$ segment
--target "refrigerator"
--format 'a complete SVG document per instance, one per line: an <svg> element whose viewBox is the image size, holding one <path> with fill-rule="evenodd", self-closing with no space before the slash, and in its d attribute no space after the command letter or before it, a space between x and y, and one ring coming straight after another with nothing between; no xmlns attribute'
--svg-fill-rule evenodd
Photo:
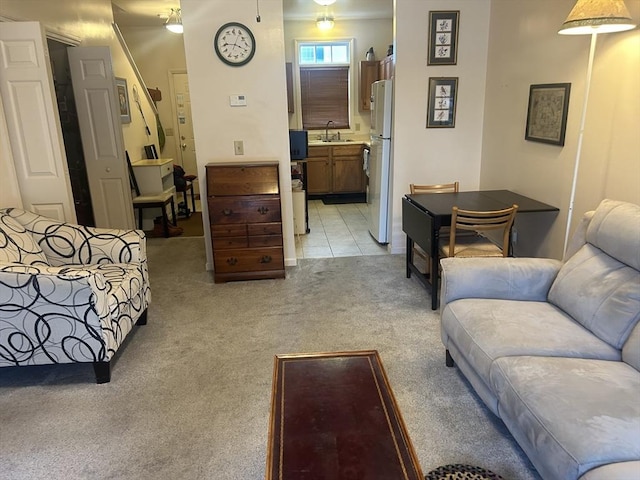
<svg viewBox="0 0 640 480"><path fill-rule="evenodd" d="M392 111L392 80L380 80L372 84L371 111L370 150L368 161L365 170L368 177L367 198L368 227L370 233L378 243L385 244L389 242L390 231L391 187L391 133Z"/></svg>

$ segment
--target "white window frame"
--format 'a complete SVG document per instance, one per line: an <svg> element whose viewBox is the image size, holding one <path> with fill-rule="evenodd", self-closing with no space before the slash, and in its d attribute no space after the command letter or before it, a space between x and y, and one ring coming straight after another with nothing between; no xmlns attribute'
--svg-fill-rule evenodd
<svg viewBox="0 0 640 480"><path fill-rule="evenodd" d="M343 133L354 133L354 108L357 108L358 96L357 87L358 83L357 79L358 71L355 59L354 38L343 38L321 39L294 39L295 50L294 55L294 82L296 95L295 98L295 113L297 125L302 125L302 113L300 91L301 93L300 80L300 67L309 68L325 68L331 66L349 66L349 121L350 129L340 129L339 131ZM344 43L349 45L349 63L300 64L300 48L301 44L335 44L337 43Z"/></svg>

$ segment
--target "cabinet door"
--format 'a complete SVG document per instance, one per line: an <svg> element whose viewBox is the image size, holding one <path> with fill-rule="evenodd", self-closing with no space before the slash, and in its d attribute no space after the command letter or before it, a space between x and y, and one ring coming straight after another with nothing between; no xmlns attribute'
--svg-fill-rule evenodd
<svg viewBox="0 0 640 480"><path fill-rule="evenodd" d="M361 155L357 156L333 156L333 193L359 193L365 191L364 180L363 162Z"/></svg>
<svg viewBox="0 0 640 480"><path fill-rule="evenodd" d="M379 62L375 61L360 61L360 94L359 109L365 111L371 109L371 84L379 79Z"/></svg>
<svg viewBox="0 0 640 480"><path fill-rule="evenodd" d="M325 157L309 158L307 161L307 188L308 194L320 194L329 193L331 190L331 171L330 156Z"/></svg>

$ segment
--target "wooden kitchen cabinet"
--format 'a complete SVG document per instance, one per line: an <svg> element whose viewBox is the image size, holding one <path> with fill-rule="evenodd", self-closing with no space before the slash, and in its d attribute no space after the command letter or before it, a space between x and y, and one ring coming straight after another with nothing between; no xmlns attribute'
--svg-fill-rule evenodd
<svg viewBox="0 0 640 480"><path fill-rule="evenodd" d="M371 84L380 79L380 67L379 69L380 62L376 61L360 61L360 70L359 109L364 111L371 110Z"/></svg>
<svg viewBox="0 0 640 480"><path fill-rule="evenodd" d="M394 65L393 61L394 59L393 55L389 55L380 61L379 70L380 79L391 79L394 75Z"/></svg>
<svg viewBox="0 0 640 480"><path fill-rule="evenodd" d="M309 146L309 150L307 162L307 185L308 193L312 195L343 193L365 193L365 175L363 170L362 149L361 143L353 145L315 146Z"/></svg>
<svg viewBox="0 0 640 480"><path fill-rule="evenodd" d="M207 197L214 262L214 282L219 283L228 281L285 277L281 211L278 164L269 162L251 164L229 163L210 164L206 165L207 183Z"/></svg>

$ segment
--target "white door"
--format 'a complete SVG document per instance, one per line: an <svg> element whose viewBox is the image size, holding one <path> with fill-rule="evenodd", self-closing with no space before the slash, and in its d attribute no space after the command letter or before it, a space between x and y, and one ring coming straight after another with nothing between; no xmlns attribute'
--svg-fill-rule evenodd
<svg viewBox="0 0 640 480"><path fill-rule="evenodd" d="M95 221L97 227L130 229L135 228L130 182L125 157L119 106L116 93L115 77L113 71L110 50L106 45L94 47L68 47L70 70L78 116Z"/></svg>
<svg viewBox="0 0 640 480"><path fill-rule="evenodd" d="M191 117L191 106L188 79L187 73L173 73L172 77L174 94L173 105L175 105L175 112L174 112L178 135L176 146L179 161L187 174L197 175L197 166L193 128ZM198 187L197 182L194 182L195 193L198 193Z"/></svg>
<svg viewBox="0 0 640 480"><path fill-rule="evenodd" d="M11 149L24 208L55 219L75 223L76 217L59 117L52 78L50 61L44 32L39 22L0 22L0 87Z"/></svg>

